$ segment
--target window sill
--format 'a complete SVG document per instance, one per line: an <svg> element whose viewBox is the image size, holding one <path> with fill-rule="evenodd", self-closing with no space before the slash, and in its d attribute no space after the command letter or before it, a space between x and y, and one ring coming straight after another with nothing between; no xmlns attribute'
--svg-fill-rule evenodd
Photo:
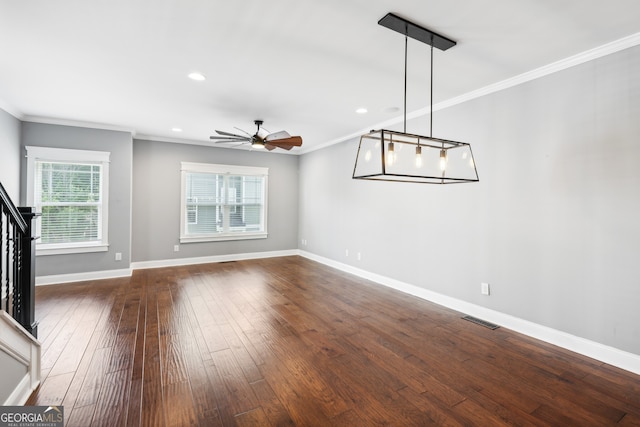
<svg viewBox="0 0 640 427"><path fill-rule="evenodd" d="M242 240L261 239L265 239L268 237L268 233L245 233L236 235L232 234L217 235L209 236L180 236L180 243L195 243L204 242L227 241Z"/></svg>
<svg viewBox="0 0 640 427"><path fill-rule="evenodd" d="M82 246L47 248L40 248L36 247L36 256L58 255L71 254L82 253L105 252L109 249L107 244L99 244L101 245Z"/></svg>

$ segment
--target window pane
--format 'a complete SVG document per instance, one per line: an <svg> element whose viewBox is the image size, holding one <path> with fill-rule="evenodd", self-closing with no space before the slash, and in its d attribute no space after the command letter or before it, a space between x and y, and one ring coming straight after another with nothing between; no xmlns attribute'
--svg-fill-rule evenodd
<svg viewBox="0 0 640 427"><path fill-rule="evenodd" d="M223 211L222 207L223 199L223 176L219 175L202 173L190 173L186 175L186 211L187 220L186 234L213 234L223 232Z"/></svg>
<svg viewBox="0 0 640 427"><path fill-rule="evenodd" d="M186 175L187 181L186 195L187 199L198 199L198 203L211 205L212 204L219 204L223 203L223 176L214 174L196 173L190 173Z"/></svg>
<svg viewBox="0 0 640 427"><path fill-rule="evenodd" d="M184 197L185 207L183 228L186 236L228 235L235 234L265 232L264 208L265 198L264 190L265 186L265 177L258 176L232 175L217 172L185 172L185 180Z"/></svg>
<svg viewBox="0 0 640 427"><path fill-rule="evenodd" d="M100 181L101 165L95 165L72 164L54 163L40 163L41 184L40 189L41 201L44 203L76 203L99 202L101 193L100 188Z"/></svg>
<svg viewBox="0 0 640 427"><path fill-rule="evenodd" d="M77 164L50 162L36 162L36 183L35 204L40 207L42 214L40 228L41 244L51 244L89 242L96 242L102 239L102 225L100 221L101 201L101 180L102 166L90 164Z"/></svg>
<svg viewBox="0 0 640 427"><path fill-rule="evenodd" d="M230 176L229 178L230 232L238 233L245 232L256 232L263 231L263 177L257 176Z"/></svg>
<svg viewBox="0 0 640 427"><path fill-rule="evenodd" d="M242 231L251 232L263 231L262 222L262 217L263 207L260 205L246 205L242 207L243 227ZM241 230L233 230L235 231L239 231Z"/></svg>
<svg viewBox="0 0 640 427"><path fill-rule="evenodd" d="M223 232L223 210L222 206L206 205L199 205L196 207L197 211L197 222L187 224L187 234L213 234Z"/></svg>
<svg viewBox="0 0 640 427"><path fill-rule="evenodd" d="M97 206L74 206L42 206L41 229L41 243L68 243L75 242L96 241L100 240L99 231L99 215Z"/></svg>
<svg viewBox="0 0 640 427"><path fill-rule="evenodd" d="M243 177L243 187L242 204L263 204L264 200L263 189L263 178L254 176Z"/></svg>

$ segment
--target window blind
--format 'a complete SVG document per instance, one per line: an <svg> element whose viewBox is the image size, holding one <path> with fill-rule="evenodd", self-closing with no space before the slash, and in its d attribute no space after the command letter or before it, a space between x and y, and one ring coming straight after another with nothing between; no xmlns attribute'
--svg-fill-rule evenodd
<svg viewBox="0 0 640 427"><path fill-rule="evenodd" d="M35 202L36 206L42 213L40 235L42 244L58 243L89 242L101 241L102 236L101 220L102 202L102 166L93 164L77 164L37 161L36 166L36 185Z"/></svg>
<svg viewBox="0 0 640 427"><path fill-rule="evenodd" d="M219 165L189 164L183 162L183 188L181 236L181 242L262 237L266 237L266 175L252 173L259 172L263 173L267 169Z"/></svg>

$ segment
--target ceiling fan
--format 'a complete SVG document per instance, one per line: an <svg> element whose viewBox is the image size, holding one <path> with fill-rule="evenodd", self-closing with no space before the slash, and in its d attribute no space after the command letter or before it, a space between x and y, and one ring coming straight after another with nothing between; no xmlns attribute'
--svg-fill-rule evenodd
<svg viewBox="0 0 640 427"><path fill-rule="evenodd" d="M261 149L265 148L270 151L276 148L280 148L286 150L291 150L294 146L299 147L302 145L302 138L299 136L291 136L287 131L282 131L271 133L262 128L263 120L255 120L254 122L257 127L256 133L252 135L242 129L238 129L246 134L246 136L231 133L218 130L214 131L219 135L210 136L210 140L216 140L215 143L228 143L251 144L251 148Z"/></svg>

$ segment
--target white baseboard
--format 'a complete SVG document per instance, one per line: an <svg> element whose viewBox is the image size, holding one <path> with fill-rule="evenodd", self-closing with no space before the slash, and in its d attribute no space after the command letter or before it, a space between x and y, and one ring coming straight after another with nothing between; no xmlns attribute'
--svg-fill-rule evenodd
<svg viewBox="0 0 640 427"><path fill-rule="evenodd" d="M640 355L634 354L563 332L522 319L438 293L413 285L360 269L314 254L304 251L299 251L299 255L351 274L367 279L374 282L441 305L448 308L483 319L523 334L620 368L636 374L640 374Z"/></svg>
<svg viewBox="0 0 640 427"><path fill-rule="evenodd" d="M24 404L40 382L41 374L40 364L41 358L41 343L26 331L23 327L4 311L0 311L0 351L8 356L18 366L26 370L25 374L17 384L4 384L3 387L8 387L13 390L3 403L0 403L4 406L20 406Z"/></svg>
<svg viewBox="0 0 640 427"><path fill-rule="evenodd" d="M43 276L36 276L36 286L67 283L94 280L106 279L131 276L132 270L130 267L129 269L109 270L77 273Z"/></svg>
<svg viewBox="0 0 640 427"><path fill-rule="evenodd" d="M132 262L128 269L98 271L44 276L40 276L36 277L36 286L95 280L106 279L131 276L133 270L198 264L235 261L286 256L291 256L300 254L298 249L287 250L264 252L234 254L202 257L182 258L148 261L136 262Z"/></svg>
<svg viewBox="0 0 640 427"><path fill-rule="evenodd" d="M298 249L288 250L264 252L251 253L233 254L201 257L187 258L181 258L149 261L135 262L131 263L131 270L189 265L211 263L225 262L277 257L299 255L299 250Z"/></svg>

